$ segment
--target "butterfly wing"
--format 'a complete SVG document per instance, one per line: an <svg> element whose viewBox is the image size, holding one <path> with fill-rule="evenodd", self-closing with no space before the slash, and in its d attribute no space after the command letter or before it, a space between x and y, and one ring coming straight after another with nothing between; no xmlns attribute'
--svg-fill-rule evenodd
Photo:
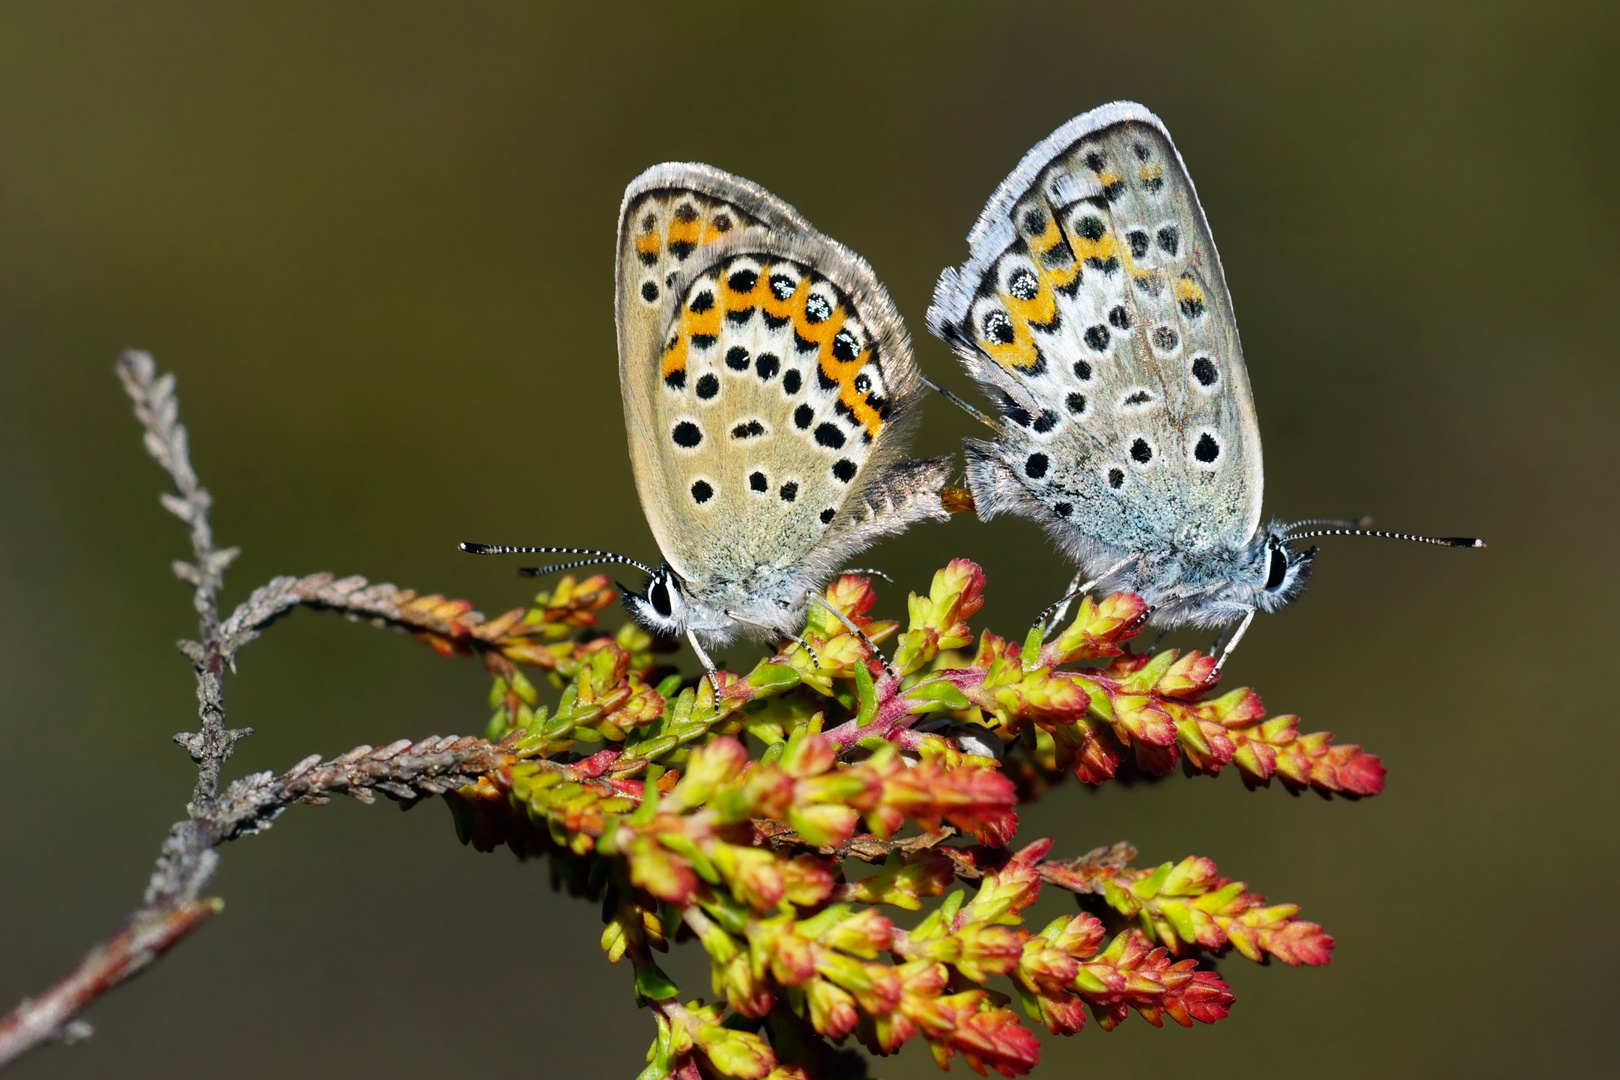
<svg viewBox="0 0 1620 1080"><path fill-rule="evenodd" d="M677 540L677 522L652 512L655 502L661 503L666 480L661 464L667 452L657 434L660 388L685 380L684 371L660 371L662 347L674 302L670 295L680 271L702 249L704 261L713 245L745 228L765 228L787 235L815 232L792 207L754 183L701 163L665 163L649 168L629 184L621 203L617 240L615 309L621 387L634 476L640 498L661 551L670 552Z"/></svg>
<svg viewBox="0 0 1620 1080"><path fill-rule="evenodd" d="M750 183L704 166L658 166L630 186L621 219L617 302L621 377L638 490L667 563L698 592L718 582L747 582L757 570L801 567L823 570L852 548L921 516L945 516L925 489L943 484L945 464L936 464L920 484L915 465L896 462L922 392L902 322L885 291L863 259L818 233L784 203Z"/></svg>
<svg viewBox="0 0 1620 1080"><path fill-rule="evenodd" d="M1168 542L1191 549L1240 544L1254 534L1259 522L1263 471L1259 433L1230 299L1214 243L1190 178L1162 122L1140 105L1118 102L1076 117L1031 150L992 197L969 236L970 258L942 274L927 318L930 330L953 346L971 375L1003 401L1004 423L996 441L969 445L969 477L982 517L1008 511L1034 517L1086 564L1113 551L1160 549Z"/></svg>

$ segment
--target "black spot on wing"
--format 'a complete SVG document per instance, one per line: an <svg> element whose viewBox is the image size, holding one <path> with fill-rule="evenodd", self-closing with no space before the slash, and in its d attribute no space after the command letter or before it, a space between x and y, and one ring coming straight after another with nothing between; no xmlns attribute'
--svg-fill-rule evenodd
<svg viewBox="0 0 1620 1080"><path fill-rule="evenodd" d="M797 369L792 369L783 374L783 389L790 396L798 393L802 385L802 375Z"/></svg>
<svg viewBox="0 0 1620 1080"><path fill-rule="evenodd" d="M1036 277L1027 267L1019 267L1008 278L1008 293L1019 300L1027 301L1032 300L1038 295L1039 288Z"/></svg>
<svg viewBox="0 0 1620 1080"><path fill-rule="evenodd" d="M748 370L750 363L750 356L747 349L741 346L734 346L727 350L725 361L728 368L739 372Z"/></svg>
<svg viewBox="0 0 1620 1080"><path fill-rule="evenodd" d="M686 373L684 369L678 369L672 371L664 377L664 381L667 386L674 390L680 390L684 388L686 381Z"/></svg>
<svg viewBox="0 0 1620 1080"><path fill-rule="evenodd" d="M696 394L700 399L707 400L714 398L719 390L719 379L711 372L700 377L696 385Z"/></svg>
<svg viewBox="0 0 1620 1080"><path fill-rule="evenodd" d="M1005 312L998 309L991 311L985 315L982 323L984 338L1002 344L1011 344L1015 339L1015 328Z"/></svg>
<svg viewBox="0 0 1620 1080"><path fill-rule="evenodd" d="M1049 467L1049 461L1046 455L1041 453L1034 453L1029 456L1025 463L1025 471L1027 476L1033 479L1039 479L1045 476Z"/></svg>
<svg viewBox="0 0 1620 1080"><path fill-rule="evenodd" d="M672 430L671 438L677 446L688 449L698 446L703 441L703 435L701 430L696 424L689 421L680 421Z"/></svg>
<svg viewBox="0 0 1620 1080"><path fill-rule="evenodd" d="M707 502L713 495L713 489L711 485L701 479L691 484L690 493L695 503L701 505Z"/></svg>
<svg viewBox="0 0 1620 1080"><path fill-rule="evenodd" d="M1194 456L1198 461L1206 464L1214 462L1219 455L1220 449L1218 442L1212 435L1206 432L1199 439L1194 449Z"/></svg>
<svg viewBox="0 0 1620 1080"><path fill-rule="evenodd" d="M780 369L780 359L772 353L761 353L755 363L756 373L761 380L768 381L774 377Z"/></svg>
<svg viewBox="0 0 1620 1080"><path fill-rule="evenodd" d="M1206 356L1199 356L1192 362L1192 373L1199 383L1205 387L1213 386L1218 377L1218 372L1214 363Z"/></svg>
<svg viewBox="0 0 1620 1080"><path fill-rule="evenodd" d="M815 441L822 446L833 449L842 448L846 441L846 435L840 428L829 422L824 422L815 429Z"/></svg>
<svg viewBox="0 0 1620 1080"><path fill-rule="evenodd" d="M859 354L861 350L859 342L853 333L847 327L839 330L832 343L832 353L836 359L847 362L855 359Z"/></svg>

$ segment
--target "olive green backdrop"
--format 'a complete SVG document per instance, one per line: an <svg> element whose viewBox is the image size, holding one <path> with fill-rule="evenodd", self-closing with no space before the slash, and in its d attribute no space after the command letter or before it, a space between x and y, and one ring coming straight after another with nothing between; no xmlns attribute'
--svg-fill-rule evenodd
<svg viewBox="0 0 1620 1080"><path fill-rule="evenodd" d="M966 393L966 381L921 324L936 272L959 259L980 204L1026 149L1066 118L1114 98L1140 99L1166 119L1198 183L1235 295L1268 452L1268 514L1375 514L1384 526L1487 536L1484 553L1330 540L1302 602L1255 624L1228 680L1384 756L1388 792L1358 803L1243 789L1236 776L1055 793L1024 821L1067 854L1128 837L1150 862L1196 853L1328 926L1339 948L1324 970L1220 963L1238 996L1232 1018L1210 1029L1155 1031L1139 1019L1046 1044L1046 1074L1233 1076L1593 1075L1615 1067L1614 678L1617 226L1616 17L1612 4L855 4L851 5L144 4L5 4L0 10L0 990L4 1006L60 975L137 900L167 825L181 814L193 769L168 736L193 722L193 682L172 641L193 631L188 594L166 567L187 549L111 370L119 348L137 344L174 371L221 540L243 545L226 601L275 574L329 569L467 597L494 613L530 594L508 562L459 556L459 538L610 546L655 558L631 485L615 379L610 273L615 212L624 183L657 160L703 159L762 182L871 261L913 328L921 366ZM290 811L270 834L228 848L214 885L227 913L92 1012L94 1040L31 1057L18 1077L632 1076L653 1030L599 950L596 906L551 893L546 867L460 847L444 808L345 805ZM486 683L474 660L442 660L404 636L299 611L246 651L227 691L232 723L257 728L232 763L234 775L402 736L482 730ZM952 554L983 562L992 599L976 623L1016 634L1069 576L1031 523L953 521L885 544L870 557L901 581L882 596L891 613ZM969 428L935 402L918 448L943 453ZM888 1077L934 1073L917 1047L876 1067ZM709 994L695 954L670 962L689 995Z"/></svg>

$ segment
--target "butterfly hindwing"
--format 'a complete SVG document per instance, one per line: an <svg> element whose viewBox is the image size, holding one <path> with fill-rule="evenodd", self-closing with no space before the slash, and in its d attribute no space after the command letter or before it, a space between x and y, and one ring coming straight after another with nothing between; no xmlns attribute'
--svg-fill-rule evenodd
<svg viewBox="0 0 1620 1080"><path fill-rule="evenodd" d="M969 474L982 514L1010 511L1035 517L1085 560L1097 544L1131 551L1171 542L1193 548L1240 543L1258 526L1262 478L1259 436L1233 314L1219 259L1190 179L1162 123L1140 106L1120 102L1077 117L1032 150L996 192L970 235L970 259L941 277L929 316L929 328L952 345L976 379L1003 399L1006 420L996 441L969 446Z"/></svg>
<svg viewBox="0 0 1620 1080"><path fill-rule="evenodd" d="M704 192L684 190L681 176L666 172L646 189L662 196L659 210L632 185L621 227L619 278L621 373L636 476L644 507L667 563L699 593L715 582L745 582L759 569L830 565L848 548L918 516L886 503L906 487L896 459L914 415L920 387L901 319L867 264L813 229L789 207L751 185L703 166ZM684 224L693 247L675 251L666 222ZM936 465L928 480L937 493L945 466ZM656 262L643 258L655 239L661 243ZM714 229L715 215L725 215L729 229Z"/></svg>

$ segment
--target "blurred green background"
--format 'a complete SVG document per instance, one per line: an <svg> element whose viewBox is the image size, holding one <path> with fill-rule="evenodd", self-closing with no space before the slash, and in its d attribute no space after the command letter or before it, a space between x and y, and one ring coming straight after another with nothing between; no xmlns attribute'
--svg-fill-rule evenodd
<svg viewBox="0 0 1620 1080"><path fill-rule="evenodd" d="M967 383L921 321L938 269L959 260L979 206L1027 148L1068 117L1115 98L1139 99L1166 119L1197 181L1235 296L1267 448L1269 514L1374 514L1384 526L1488 537L1484 553L1331 540L1303 602L1257 622L1229 674L1281 711L1383 755L1389 790L1360 804L1244 789L1235 775L1087 792L1071 784L1025 815L1025 830L1070 854L1128 837L1150 862L1196 853L1330 928L1339 950L1324 970L1220 964L1239 997L1232 1018L1210 1029L1155 1031L1139 1019L1046 1044L1043 1074L1182 1070L1201 1076L1611 1075L1616 1063L1613 653L1616 408L1616 7L1612 4L1026 4L1014 5L4 4L0 19L0 996L8 1005L59 976L133 905L194 772L169 735L194 723L193 682L172 641L195 630L187 593L166 568L187 549L111 370L120 348L140 345L175 373L220 538L243 546L226 602L273 575L328 569L466 597L497 613L531 594L507 562L459 556L459 538L609 546L655 558L631 485L615 377L610 274L615 212L624 183L660 159L703 159L763 182L873 263L911 325L922 367L965 393ZM546 867L460 847L442 806L294 809L268 835L229 847L214 886L228 912L91 1014L96 1038L29 1058L18 1077L530 1074L620 1079L638 1071L653 1027L632 1005L629 972L603 962L596 906L551 893ZM405 637L299 611L246 651L227 691L232 723L258 729L232 763L234 775L398 737L483 730L485 681L475 661L440 659ZM897 576L888 611L956 553L985 564L991 600L976 624L1016 634L1069 576L1031 523L959 520L886 543L869 558ZM933 405L918 450L944 453L968 427ZM886 1077L935 1074L917 1047L876 1067ZM669 965L691 996L709 992L692 949Z"/></svg>

